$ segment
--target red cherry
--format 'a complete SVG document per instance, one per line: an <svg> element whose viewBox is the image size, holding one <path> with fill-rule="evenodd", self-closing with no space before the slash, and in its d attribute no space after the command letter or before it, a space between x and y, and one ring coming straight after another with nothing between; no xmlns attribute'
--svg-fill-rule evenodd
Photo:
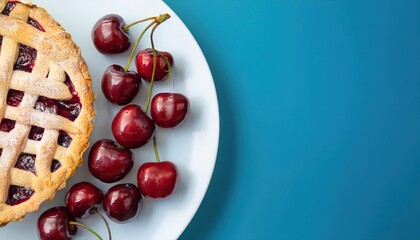
<svg viewBox="0 0 420 240"><path fill-rule="evenodd" d="M149 82L151 81L153 69L153 50L150 48L141 50L136 57L136 64L137 70L141 78ZM156 67L154 81L160 81L165 80L168 76L170 69L167 65L166 61L164 59L160 54L161 54L169 61L171 68L173 65L173 59L172 55L168 52L162 51L156 51Z"/></svg>
<svg viewBox="0 0 420 240"><path fill-rule="evenodd" d="M112 187L105 193L104 202L104 209L109 217L113 220L119 222L125 222L135 217L142 207L142 197L138 188L134 185L130 183L124 184L119 184Z"/></svg>
<svg viewBox="0 0 420 240"><path fill-rule="evenodd" d="M101 87L105 97L111 102L119 105L123 105L127 104L132 101L137 94L141 86L141 79L140 75L133 71L125 71L124 68L118 65L110 65L106 70L103 75Z"/></svg>
<svg viewBox="0 0 420 240"><path fill-rule="evenodd" d="M174 191L176 184L178 176L178 172L176 167L173 163L168 161L162 162L148 162L141 165L138 171L137 176L138 186L142 194L151 198L164 198L170 195Z"/></svg>
<svg viewBox="0 0 420 240"><path fill-rule="evenodd" d="M39 236L41 240L68 240L75 236L77 229L76 225L70 224L69 222L74 220L67 208L63 207L54 207L49 209L42 213L38 219L38 230Z"/></svg>
<svg viewBox="0 0 420 240"><path fill-rule="evenodd" d="M133 163L134 155L129 149L125 148L113 141L108 139L103 139L96 142L92 147L89 153L88 161L88 165L89 169L93 176L105 183L112 183L120 180L124 178L133 167Z"/></svg>
<svg viewBox="0 0 420 240"><path fill-rule="evenodd" d="M92 184L87 182L81 182L72 186L66 194L65 201L70 213L75 217L78 218L86 217L88 214L92 214L102 203L103 197L103 192L98 188Z"/></svg>
<svg viewBox="0 0 420 240"><path fill-rule="evenodd" d="M132 104L124 107L117 113L112 123L112 131L113 135L118 143L123 146L127 148L138 148L150 141L154 134L155 126L153 120L148 117L143 111L140 106Z"/></svg>
<svg viewBox="0 0 420 240"><path fill-rule="evenodd" d="M151 103L151 115L155 123L159 126L165 128L172 128L177 126L184 121L187 115L189 107L189 103L188 99L184 95L176 93L160 93L155 95Z"/></svg>
<svg viewBox="0 0 420 240"><path fill-rule="evenodd" d="M109 54L119 53L123 52L128 49L130 45L131 39L128 32L129 31L123 28L126 24L122 17L118 15L114 14L110 14L103 17L96 22L92 30L92 39L94 44L98 51L104 54Z"/></svg>

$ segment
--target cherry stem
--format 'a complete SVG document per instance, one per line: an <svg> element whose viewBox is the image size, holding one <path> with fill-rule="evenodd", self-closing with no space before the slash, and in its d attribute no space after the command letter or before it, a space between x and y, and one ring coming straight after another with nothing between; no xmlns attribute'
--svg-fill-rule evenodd
<svg viewBox="0 0 420 240"><path fill-rule="evenodd" d="M92 233L94 235L100 240L103 240L98 233L94 231L94 230L83 224L75 221L69 221L68 223L72 225L80 226L81 227Z"/></svg>
<svg viewBox="0 0 420 240"><path fill-rule="evenodd" d="M131 64L132 59L139 43L141 39L147 30L152 26L156 24L157 25L158 25L163 22L170 18L170 15L166 13L164 14L160 14L160 15L156 17L152 17L137 21L124 27L124 29L132 26L133 25L138 23L141 22L149 20L154 20L153 22L148 25L147 26L141 33L136 41L135 45L134 45L129 57L127 64L124 70L127 72Z"/></svg>
<svg viewBox="0 0 420 240"><path fill-rule="evenodd" d="M172 69L171 65L168 59L161 53L156 51L154 44L153 38L154 34L155 31L160 24L160 22L157 22L153 28L151 32L150 39L151 44L153 53L153 67L151 80L149 88L145 111L147 113L149 106L151 98L151 96L153 88L155 75L156 71L157 63L157 59L156 54L159 54L160 57L164 59L165 62L168 67L169 71L167 78L168 79L169 79L171 75Z"/></svg>
<svg viewBox="0 0 420 240"><path fill-rule="evenodd" d="M146 105L145 112L146 114L150 105L151 96L153 88L155 74L156 68L157 63L156 52L154 45L153 38L153 33L159 24L160 23L157 23L152 30L151 37L151 42L153 54L153 67L151 80L149 89L148 94L147 102ZM155 154L156 162L160 162L160 160L157 143L156 136L156 134L153 138L153 145Z"/></svg>
<svg viewBox="0 0 420 240"><path fill-rule="evenodd" d="M91 210L91 212L99 216L100 217L101 217L105 224L107 229L109 240L112 240L111 232L110 227L106 219L103 215L103 214L100 213L97 208L93 208L95 209Z"/></svg>
<svg viewBox="0 0 420 240"><path fill-rule="evenodd" d="M153 88L155 75L157 62L157 56L156 58L157 53L155 48L153 39L153 35L155 31L160 24L162 22L156 22L151 32L150 38L153 54L153 67L152 74L148 95L145 111L146 114L147 112L149 107ZM160 162L160 158L158 148L157 140L155 135L153 138L153 144L156 160L156 162ZM166 63L170 70L171 72L171 67L169 61L160 53L159 53L162 58L165 59Z"/></svg>
<svg viewBox="0 0 420 240"><path fill-rule="evenodd" d="M158 52L158 55L163 58L165 62L168 67L168 74L166 78L166 79L170 79L172 74L172 67L168 59L160 52Z"/></svg>
<svg viewBox="0 0 420 240"><path fill-rule="evenodd" d="M153 55L153 66L151 79L149 88L148 95L146 103L145 112L147 113L149 107L153 88L155 75L156 71L157 63L156 51L154 45L153 36L154 30L158 27L159 23L156 23L152 30L151 35L151 43Z"/></svg>
<svg viewBox="0 0 420 240"><path fill-rule="evenodd" d="M131 64L131 62L137 47L141 39L145 33L149 28L155 24L155 22L153 22L149 24L141 33L137 39L135 44L132 50L128 59L127 65L126 66L124 70L126 71L124 72L127 72Z"/></svg>
<svg viewBox="0 0 420 240"><path fill-rule="evenodd" d="M160 162L160 158L158 148L157 139L156 141L156 136L154 136L153 139L153 144L156 160L156 162Z"/></svg>
<svg viewBox="0 0 420 240"><path fill-rule="evenodd" d="M154 20L157 18L155 17L147 17L149 18L145 18L131 23L124 26L123 26L122 30L125 31L126 31L131 27L139 23L144 22L150 20Z"/></svg>

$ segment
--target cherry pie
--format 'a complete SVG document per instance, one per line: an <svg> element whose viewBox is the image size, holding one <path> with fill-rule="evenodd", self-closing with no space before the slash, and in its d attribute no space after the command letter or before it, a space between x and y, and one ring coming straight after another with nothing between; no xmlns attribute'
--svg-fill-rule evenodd
<svg viewBox="0 0 420 240"><path fill-rule="evenodd" d="M91 86L91 81L86 64L81 56L80 51L69 35L45 10L29 3L25 4L18 1L0 0L0 120L0 226L21 219L28 213L38 210L41 203L54 197L56 190L64 188L67 179L74 174L76 167L81 164L83 152L87 149L93 126L94 111L93 107L94 97Z"/></svg>

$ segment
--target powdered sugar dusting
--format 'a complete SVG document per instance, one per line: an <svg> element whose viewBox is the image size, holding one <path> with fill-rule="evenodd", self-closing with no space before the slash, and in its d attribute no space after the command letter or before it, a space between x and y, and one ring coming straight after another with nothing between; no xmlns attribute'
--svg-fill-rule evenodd
<svg viewBox="0 0 420 240"><path fill-rule="evenodd" d="M11 23L7 23L9 24L4 23L4 27L3 28L5 31L10 33L13 32L17 31L18 27L17 23L15 22Z"/></svg>
<svg viewBox="0 0 420 240"><path fill-rule="evenodd" d="M7 69L8 65L8 63L4 61L0 61L0 82L6 82L8 79L8 75L9 75L7 71L4 71Z"/></svg>
<svg viewBox="0 0 420 240"><path fill-rule="evenodd" d="M29 73L22 71L15 71L12 77L10 86L14 89L22 91L26 93L32 93L38 95L40 95L59 100L66 100L71 98L72 96L66 84L59 81L50 80L56 75L60 76L60 80L65 78L64 72L60 71L60 74L55 74L51 71L48 79L36 73L38 72ZM34 70L43 70L38 68Z"/></svg>

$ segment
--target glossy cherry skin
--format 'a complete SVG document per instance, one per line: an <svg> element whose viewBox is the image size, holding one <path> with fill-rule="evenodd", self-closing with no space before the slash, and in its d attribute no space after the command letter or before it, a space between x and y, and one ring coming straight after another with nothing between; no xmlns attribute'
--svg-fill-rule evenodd
<svg viewBox="0 0 420 240"><path fill-rule="evenodd" d="M134 156L132 152L128 149L123 147L117 143L111 140L107 139L101 139L94 144L91 148L88 159L88 165L89 169L93 176L103 182L107 183L111 183L116 182L124 178L129 172L132 169Z"/></svg>
<svg viewBox="0 0 420 240"><path fill-rule="evenodd" d="M151 104L151 114L152 118L157 125L163 128L173 128L177 126L185 120L189 109L189 102L188 98L181 94L175 93L159 93L153 97Z"/></svg>
<svg viewBox="0 0 420 240"><path fill-rule="evenodd" d="M141 86L141 78L139 74L133 71L125 71L124 68L118 65L110 65L105 71L103 75L101 86L105 97L111 102L120 105L124 105L130 103L137 94Z"/></svg>
<svg viewBox="0 0 420 240"><path fill-rule="evenodd" d="M111 187L105 194L103 207L109 218L117 222L126 222L134 218L137 214L142 208L142 202L143 202L141 194L139 190L135 185L130 183L120 184Z"/></svg>
<svg viewBox="0 0 420 240"><path fill-rule="evenodd" d="M104 54L111 54L120 53L126 51L130 46L131 38L128 32L123 30L123 27L127 25L124 20L121 16L114 14L110 14L103 17L96 22L92 30L91 36L94 44L98 51Z"/></svg>
<svg viewBox="0 0 420 240"><path fill-rule="evenodd" d="M151 81L153 69L153 51L150 47L142 50L136 55L136 59L135 64L136 62L137 72L140 74L141 78L149 82ZM161 51L156 51L156 67L154 81L160 81L165 80L168 76L169 72L169 68L166 62L163 57L159 54L161 54L169 61L171 68L174 62L173 57L169 52Z"/></svg>
<svg viewBox="0 0 420 240"><path fill-rule="evenodd" d="M103 192L98 188L92 184L88 182L81 182L72 186L67 193L65 197L65 201L70 213L77 218L82 218L88 216L92 210L99 208L102 203L103 199Z"/></svg>
<svg viewBox="0 0 420 240"><path fill-rule="evenodd" d="M150 141L154 134L155 129L155 125L152 119L150 119L138 105L131 104L124 107L116 114L112 123L112 132L114 137L119 144L127 148L138 148Z"/></svg>
<svg viewBox="0 0 420 240"><path fill-rule="evenodd" d="M164 198L170 195L175 189L178 177L178 172L176 166L172 162L166 161L161 162L149 162L142 164L138 170L137 176L138 186L140 190L143 195L152 198Z"/></svg>
<svg viewBox="0 0 420 240"><path fill-rule="evenodd" d="M77 229L76 225L69 224L69 221L74 221L74 219L71 215L67 208L60 206L62 207L57 207L51 208L42 213L38 219L37 226L38 224L38 230L39 236L41 240L70 240L77 233Z"/></svg>

